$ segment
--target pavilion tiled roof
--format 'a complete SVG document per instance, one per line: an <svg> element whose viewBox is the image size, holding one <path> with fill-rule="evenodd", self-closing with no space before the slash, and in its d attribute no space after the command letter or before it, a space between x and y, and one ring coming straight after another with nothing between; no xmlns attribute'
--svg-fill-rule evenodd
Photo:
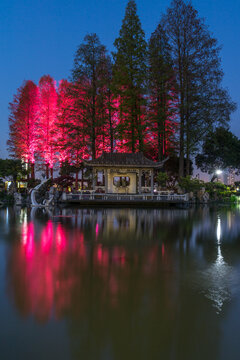
<svg viewBox="0 0 240 360"><path fill-rule="evenodd" d="M113 166L120 167L118 166L127 167L136 167L159 168L163 166L163 162L156 162L146 158L142 152L134 153L108 153L104 152L101 156L96 159L88 161L87 162L88 165L93 166L101 166L106 167Z"/></svg>

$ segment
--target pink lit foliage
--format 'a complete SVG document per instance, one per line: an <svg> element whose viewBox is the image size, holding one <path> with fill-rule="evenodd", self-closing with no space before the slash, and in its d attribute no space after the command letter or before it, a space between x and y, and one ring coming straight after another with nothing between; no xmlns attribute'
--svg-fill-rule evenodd
<svg viewBox="0 0 240 360"><path fill-rule="evenodd" d="M149 157L155 160L161 160L170 154L176 147L177 117L177 110L176 95L173 89L164 103L159 102L152 94L150 98L143 98L140 94L136 104L140 109L136 112L134 127L129 119L134 117L121 98L121 94L115 97L108 82L98 89L93 110L93 99L91 98L89 80L85 78L75 83L71 83L66 80L61 80L57 89L55 80L50 75L45 75L40 79L38 88L32 81L26 81L18 91L10 105L11 112L9 117L10 131L10 138L8 142L9 150L14 157L22 159L32 166L32 177L34 177L34 164L37 160L45 166L47 178L49 175L49 168L53 177L53 168L65 163L71 165L73 170L76 174L76 188L78 184L78 171L84 167L84 160L95 157L99 157L104 152L120 152L143 151Z"/></svg>
<svg viewBox="0 0 240 360"><path fill-rule="evenodd" d="M103 152L114 152L117 148L117 128L119 120L119 116L118 112L119 108L119 101L113 97L113 95L108 91L106 90L103 92L104 96L102 107L102 109L99 105L99 110L98 119L102 119L97 129L96 145L96 157L100 157ZM103 110L104 114L100 114Z"/></svg>
<svg viewBox="0 0 240 360"><path fill-rule="evenodd" d="M8 144L8 148L12 156L19 159L22 159L32 167L32 177L34 177L34 166L37 147L38 135L39 100L39 94L37 86L31 81L29 80L24 82L22 86L18 89L13 101L10 105L10 110L9 123L10 131Z"/></svg>
<svg viewBox="0 0 240 360"><path fill-rule="evenodd" d="M56 148L58 155L58 159L61 164L69 159L68 152L68 132L69 128L70 116L73 106L73 100L70 94L70 88L71 84L65 79L59 82L58 92L57 115L57 121L56 125L58 129L56 139L57 137L57 141Z"/></svg>
<svg viewBox="0 0 240 360"><path fill-rule="evenodd" d="M122 86L121 92L116 101L117 105L117 110L116 147L116 151L124 153L129 152L133 152L144 151L144 143L146 128L146 109L145 100L141 94L133 99L129 97L127 103L125 97L128 92L127 86Z"/></svg>
<svg viewBox="0 0 240 360"><path fill-rule="evenodd" d="M41 78L39 82L40 104L40 119L39 130L40 134L39 141L39 152L46 165L46 174L48 178L50 167L51 175L53 174L53 167L57 159L55 147L58 134L56 125L57 111L57 94L55 81L48 75L46 75Z"/></svg>
<svg viewBox="0 0 240 360"><path fill-rule="evenodd" d="M88 100L85 96L84 88L81 83L70 84L68 91L69 103L67 111L67 120L66 129L67 129L63 147L66 161L72 166L76 175L76 187L78 187L78 173L82 166L84 160L90 158L89 145L89 140L88 127L89 127L86 107L87 107Z"/></svg>

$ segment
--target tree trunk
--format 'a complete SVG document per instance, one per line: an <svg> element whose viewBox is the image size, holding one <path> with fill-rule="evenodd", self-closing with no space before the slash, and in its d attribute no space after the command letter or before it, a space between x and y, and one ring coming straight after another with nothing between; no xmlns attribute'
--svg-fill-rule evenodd
<svg viewBox="0 0 240 360"><path fill-rule="evenodd" d="M49 176L49 164L46 164L46 177L48 180Z"/></svg>
<svg viewBox="0 0 240 360"><path fill-rule="evenodd" d="M51 167L50 170L50 174L52 180L53 178L53 168Z"/></svg>
<svg viewBox="0 0 240 360"><path fill-rule="evenodd" d="M131 133L132 149L132 153L135 153L135 128L134 123L135 117L134 110L134 106L131 106Z"/></svg>
<svg viewBox="0 0 240 360"><path fill-rule="evenodd" d="M160 97L158 94L157 99L157 130L158 148L158 161L161 161L162 159L162 139L161 122L160 108L161 104Z"/></svg>
<svg viewBox="0 0 240 360"><path fill-rule="evenodd" d="M132 149L132 153L135 153L135 143L134 128L134 123L133 118L132 116L131 123L131 135Z"/></svg>
<svg viewBox="0 0 240 360"><path fill-rule="evenodd" d="M184 97L183 90L181 91L180 108L180 135L179 154L179 178L182 177L184 177L184 124L185 126L184 119Z"/></svg>
<svg viewBox="0 0 240 360"><path fill-rule="evenodd" d="M181 42L182 40L178 34L177 44L178 50L177 48L178 54L178 66L180 86L179 88L180 92L180 124L179 155L179 178L184 176L184 130L185 122L184 124L185 110L184 106L185 104L185 89L184 84L185 86L184 77L184 66L183 62L185 47L184 45L182 50Z"/></svg>
<svg viewBox="0 0 240 360"><path fill-rule="evenodd" d="M110 130L110 139L111 153L115 152L114 151L113 138L113 130L111 125Z"/></svg>
<svg viewBox="0 0 240 360"><path fill-rule="evenodd" d="M110 135L110 144L111 152L112 154L114 150L113 143L113 128L112 119L111 102L111 94L109 91L108 98L109 105L108 110L109 125Z"/></svg>
<svg viewBox="0 0 240 360"><path fill-rule="evenodd" d="M189 118L187 114L186 121L186 176L190 175L190 135L189 122Z"/></svg>
<svg viewBox="0 0 240 360"><path fill-rule="evenodd" d="M187 153L186 162L186 176L190 175L190 160L189 153Z"/></svg>
<svg viewBox="0 0 240 360"><path fill-rule="evenodd" d="M144 148L143 143L143 138L141 122L141 115L140 104L139 107L136 99L135 104L135 120L137 128L138 135L139 147L140 152L143 152Z"/></svg>
<svg viewBox="0 0 240 360"><path fill-rule="evenodd" d="M84 173L84 169L82 167L81 174L81 188L83 191L84 181L83 177Z"/></svg>
<svg viewBox="0 0 240 360"><path fill-rule="evenodd" d="M190 149L191 145L190 143L191 137L190 129L190 125L189 106L189 84L188 79L186 79L186 176L190 175Z"/></svg>
<svg viewBox="0 0 240 360"><path fill-rule="evenodd" d="M166 154L167 144L167 140L169 135L168 135L166 127L167 113L167 97L165 91L165 87L163 83L164 92L163 95L163 116L162 133L162 160Z"/></svg>
<svg viewBox="0 0 240 360"><path fill-rule="evenodd" d="M95 124L92 129L92 159L95 159L96 157L96 149L95 144L96 142L95 137L96 139L95 130Z"/></svg>
<svg viewBox="0 0 240 360"><path fill-rule="evenodd" d="M33 163L31 163L31 179L35 179L35 164Z"/></svg>
<svg viewBox="0 0 240 360"><path fill-rule="evenodd" d="M27 171L27 182L29 179L29 174L30 160L29 162L28 160L26 169Z"/></svg>
<svg viewBox="0 0 240 360"><path fill-rule="evenodd" d="M183 128L184 124L184 120L181 119L180 126L180 144L179 161L179 177L183 177L184 175L184 130Z"/></svg>
<svg viewBox="0 0 240 360"><path fill-rule="evenodd" d="M96 92L95 77L95 75L93 75L93 91L94 93L92 97L92 159L95 159L96 157L96 94L95 96Z"/></svg>
<svg viewBox="0 0 240 360"><path fill-rule="evenodd" d="M78 190L78 176L79 170L78 168L76 172L75 185L75 189Z"/></svg>
<svg viewBox="0 0 240 360"><path fill-rule="evenodd" d="M141 125L140 115L138 120L137 118L138 124L138 134L139 144L139 148L140 152L143 152L144 148L143 143L143 139Z"/></svg>

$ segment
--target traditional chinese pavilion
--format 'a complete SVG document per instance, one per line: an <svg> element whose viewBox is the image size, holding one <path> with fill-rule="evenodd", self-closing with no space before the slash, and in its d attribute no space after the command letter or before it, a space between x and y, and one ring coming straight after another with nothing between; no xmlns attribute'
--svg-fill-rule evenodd
<svg viewBox="0 0 240 360"><path fill-rule="evenodd" d="M107 194L115 193L124 194L130 194L153 193L154 187L154 179L153 181L154 170L162 167L164 162L156 162L149 159L144 156L140 151L139 153L104 153L98 158L87 162L88 166L92 167L93 175L93 190L97 192L103 192Z"/></svg>

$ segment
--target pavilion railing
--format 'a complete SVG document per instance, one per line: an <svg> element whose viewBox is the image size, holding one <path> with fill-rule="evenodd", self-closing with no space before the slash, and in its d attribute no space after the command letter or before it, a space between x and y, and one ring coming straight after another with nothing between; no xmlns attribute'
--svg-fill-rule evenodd
<svg viewBox="0 0 240 360"><path fill-rule="evenodd" d="M92 191L88 193L78 193L74 194L74 193L65 194L61 197L63 201L86 201L90 200L91 201L95 200L118 201L165 201L188 202L189 198L188 194L181 195L169 193L161 194L148 194L150 193L142 194L115 194L96 193Z"/></svg>

